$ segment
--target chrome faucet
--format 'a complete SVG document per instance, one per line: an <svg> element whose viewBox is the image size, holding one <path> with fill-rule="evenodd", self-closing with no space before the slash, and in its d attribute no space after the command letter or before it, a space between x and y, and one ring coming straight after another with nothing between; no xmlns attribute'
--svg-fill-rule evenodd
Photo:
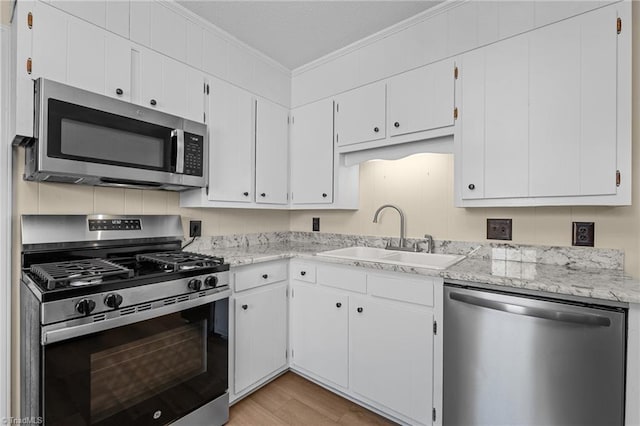
<svg viewBox="0 0 640 426"><path fill-rule="evenodd" d="M399 250L414 251L410 248L405 248L405 217L403 211L395 205L385 204L378 208L374 214L373 223L378 223L378 216L381 211L386 208L393 208L399 213L400 217L400 237L398 247L394 247L388 242L386 249L393 250Z"/></svg>

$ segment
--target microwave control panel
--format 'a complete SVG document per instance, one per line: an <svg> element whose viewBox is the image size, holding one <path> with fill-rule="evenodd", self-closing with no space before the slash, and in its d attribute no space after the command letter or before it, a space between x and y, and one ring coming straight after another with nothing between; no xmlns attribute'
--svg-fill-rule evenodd
<svg viewBox="0 0 640 426"><path fill-rule="evenodd" d="M185 131L184 138L184 170L183 174L194 176L203 176L203 144L204 146L203 136L187 133Z"/></svg>

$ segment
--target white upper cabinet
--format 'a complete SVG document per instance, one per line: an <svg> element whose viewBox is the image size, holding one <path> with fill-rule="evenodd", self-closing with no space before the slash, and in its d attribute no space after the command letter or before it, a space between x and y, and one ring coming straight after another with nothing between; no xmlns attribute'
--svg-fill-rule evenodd
<svg viewBox="0 0 640 426"><path fill-rule="evenodd" d="M130 43L126 40L120 37L111 34L107 34L105 41L105 95L131 102L131 79L132 69L131 64L132 52Z"/></svg>
<svg viewBox="0 0 640 426"><path fill-rule="evenodd" d="M181 15L172 10L161 2L157 1L150 2L150 47L170 57L180 61L186 61L187 57L187 19Z"/></svg>
<svg viewBox="0 0 640 426"><path fill-rule="evenodd" d="M528 37L515 37L466 54L462 59L460 81L462 92L460 110L461 129L460 133L463 188L462 197L466 199L487 198L526 197L528 193L528 56Z"/></svg>
<svg viewBox="0 0 640 426"><path fill-rule="evenodd" d="M255 100L251 94L220 80L214 79L210 82L208 130L209 128L209 187L208 198L212 201L250 202L254 200L254 146Z"/></svg>
<svg viewBox="0 0 640 426"><path fill-rule="evenodd" d="M106 1L106 29L126 39L129 39L130 23L130 2L127 0L120 0L116 1Z"/></svg>
<svg viewBox="0 0 640 426"><path fill-rule="evenodd" d="M333 172L334 168L333 133L333 100L322 100L305 106L297 108L292 111L291 140L290 144L291 160L291 180L292 204L299 204L332 203L333 197Z"/></svg>
<svg viewBox="0 0 640 426"><path fill-rule="evenodd" d="M137 79L141 87L139 103L144 106L200 122L204 121L205 92L204 87L204 74L182 63L148 49L140 49L141 61L140 74Z"/></svg>
<svg viewBox="0 0 640 426"><path fill-rule="evenodd" d="M401 74L389 80L388 85L388 128L391 136L407 134L454 125L454 74L455 66L452 60L446 60Z"/></svg>
<svg viewBox="0 0 640 426"><path fill-rule="evenodd" d="M255 173L255 199L256 203L275 204L288 204L288 195L288 109L259 98L256 105L256 137L255 148L256 152Z"/></svg>
<svg viewBox="0 0 640 426"><path fill-rule="evenodd" d="M81 1L67 0L50 0L51 5L64 11L74 16L89 22L95 25L103 28L106 26L107 6L108 1L104 0Z"/></svg>
<svg viewBox="0 0 640 426"><path fill-rule="evenodd" d="M67 80L67 57L68 47L67 45L69 16L63 12L44 3L40 2L34 2L33 7L32 50L31 54L32 64L32 70L31 77L35 79L42 77L65 83ZM32 111L28 112L32 115Z"/></svg>
<svg viewBox="0 0 640 426"><path fill-rule="evenodd" d="M68 50L67 73L67 84L97 93L103 93L105 86L105 35L104 31L97 27L80 20L70 21L68 29Z"/></svg>
<svg viewBox="0 0 640 426"><path fill-rule="evenodd" d="M531 34L530 103L530 196L543 196L611 195L616 193L616 131L617 37L615 26L617 16L616 9L609 7L557 24L536 31Z"/></svg>
<svg viewBox="0 0 640 426"><path fill-rule="evenodd" d="M558 205L627 205L630 201L630 178L631 168L629 157L631 148L629 108L630 73L628 69L630 49L629 31L616 32L618 16L625 22L629 17L629 4L621 3L606 7L508 39L468 53L461 57L460 84L460 112L456 133L456 182L457 204L463 206Z"/></svg>
<svg viewBox="0 0 640 426"><path fill-rule="evenodd" d="M376 83L371 85L352 90L335 98L335 115L336 141L339 146L384 139L386 135L385 125L386 99L386 85L382 83Z"/></svg>

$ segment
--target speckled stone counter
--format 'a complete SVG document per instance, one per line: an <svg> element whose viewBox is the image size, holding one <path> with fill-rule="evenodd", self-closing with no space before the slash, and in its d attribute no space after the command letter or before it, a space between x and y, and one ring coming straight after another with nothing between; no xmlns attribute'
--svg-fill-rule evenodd
<svg viewBox="0 0 640 426"><path fill-rule="evenodd" d="M363 246L384 247L387 240L379 237L341 236L336 234L284 233L252 234L247 236L211 237L197 241L186 250L225 257L232 267L282 259L298 258L381 270L440 277L446 280L501 286L524 290L591 298L619 302L640 303L640 280L626 276L623 271L624 255L620 250L564 247L523 246L489 243L475 243L444 241L436 241L434 251L439 253L462 254L468 257L443 271L375 262L361 261L315 256L320 252L351 246Z"/></svg>

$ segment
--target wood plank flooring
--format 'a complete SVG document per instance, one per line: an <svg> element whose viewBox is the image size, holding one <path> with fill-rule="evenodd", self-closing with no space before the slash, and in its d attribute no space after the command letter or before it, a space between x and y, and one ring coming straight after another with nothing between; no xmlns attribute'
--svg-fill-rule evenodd
<svg viewBox="0 0 640 426"><path fill-rule="evenodd" d="M295 373L288 372L277 379L230 407L230 420L227 424L233 426L239 426L301 425L393 425L394 423L303 378Z"/></svg>

